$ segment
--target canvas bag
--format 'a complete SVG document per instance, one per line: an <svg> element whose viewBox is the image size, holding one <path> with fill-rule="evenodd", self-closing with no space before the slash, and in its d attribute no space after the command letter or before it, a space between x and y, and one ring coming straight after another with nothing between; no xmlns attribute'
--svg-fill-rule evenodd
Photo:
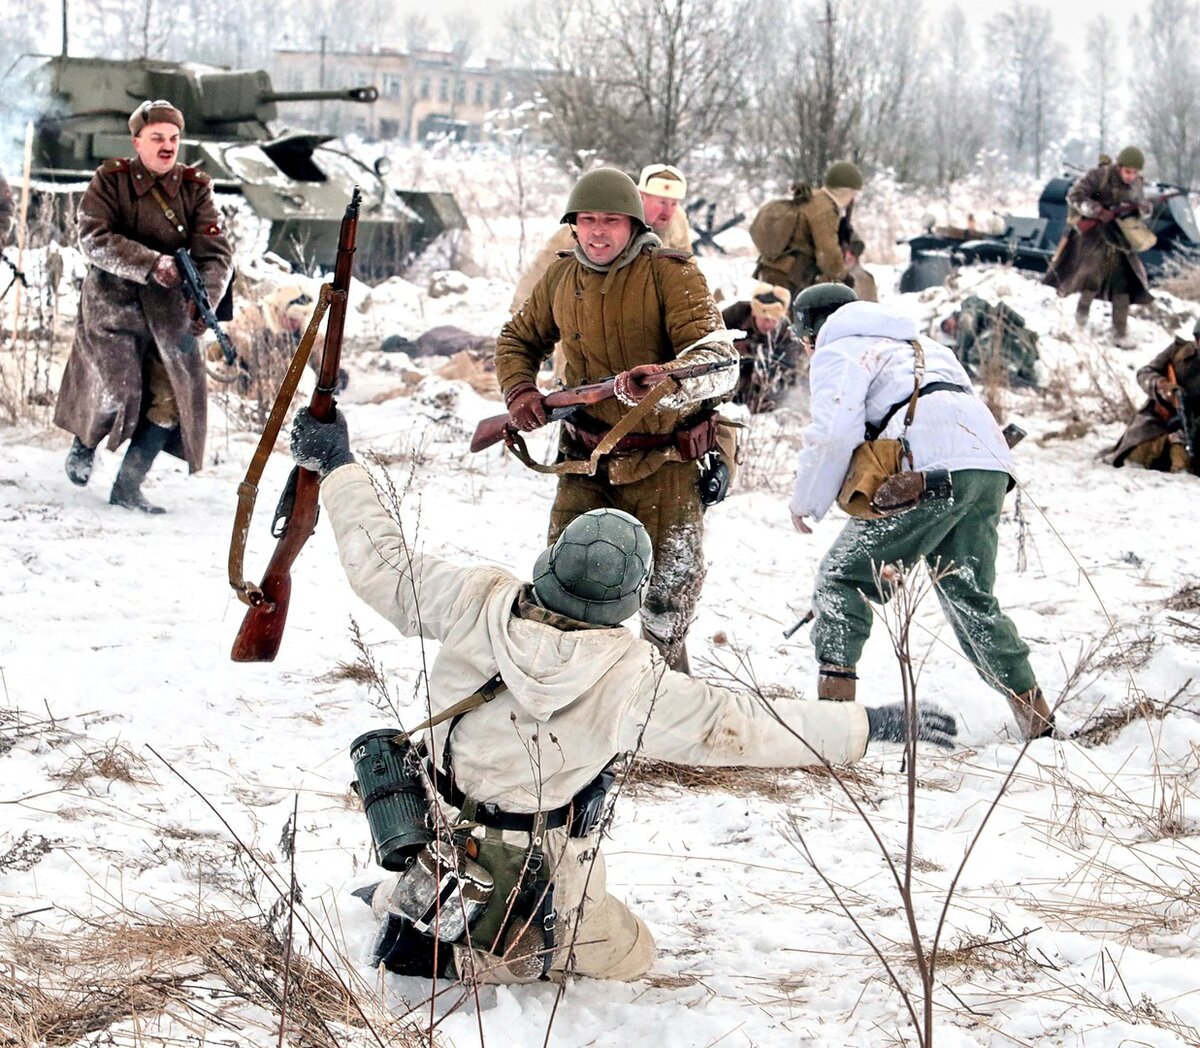
<svg viewBox="0 0 1200 1048"><path fill-rule="evenodd" d="M912 343L915 357L914 388L907 405L904 422L904 432L900 438L865 440L855 449L846 475L837 498L838 506L849 515L861 519L879 519L912 507L919 497L882 511L873 503L880 488L888 478L903 473L906 461L908 471L912 471L913 457L905 435L913 419L925 370L925 361L922 347L915 339Z"/></svg>
<svg viewBox="0 0 1200 1048"><path fill-rule="evenodd" d="M807 185L795 189L792 197L772 200L761 206L751 224L749 231L752 241L762 258L768 260L777 259L788 253L799 217L801 206L811 198L811 190Z"/></svg>

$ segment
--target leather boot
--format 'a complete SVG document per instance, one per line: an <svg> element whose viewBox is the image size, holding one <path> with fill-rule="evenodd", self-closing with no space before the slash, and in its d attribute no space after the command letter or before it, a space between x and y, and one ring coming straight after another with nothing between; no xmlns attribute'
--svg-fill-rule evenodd
<svg viewBox="0 0 1200 1048"><path fill-rule="evenodd" d="M149 423L138 430L132 439L113 487L109 500L111 504L152 514L164 513L165 509L147 501L141 492L141 485L154 460L163 449L174 430Z"/></svg>
<svg viewBox="0 0 1200 1048"><path fill-rule="evenodd" d="M1127 335L1127 325L1130 306L1130 295L1119 294L1112 297L1112 316L1114 343L1117 347L1124 349L1135 348L1135 342Z"/></svg>
<svg viewBox="0 0 1200 1048"><path fill-rule="evenodd" d="M1055 736L1055 727L1054 718L1040 688L1036 686L1028 691L1020 694L1010 692L1007 697L1012 711L1023 737L1028 739L1051 738Z"/></svg>
<svg viewBox="0 0 1200 1048"><path fill-rule="evenodd" d="M1091 305L1096 295L1092 292L1081 292L1078 299L1075 315L1075 321L1077 326L1082 328L1086 325Z"/></svg>
<svg viewBox="0 0 1200 1048"><path fill-rule="evenodd" d="M84 486L88 483L93 468L95 449L88 447L76 436L65 460L65 471L72 483L79 486Z"/></svg>
<svg viewBox="0 0 1200 1048"><path fill-rule="evenodd" d="M686 648L686 634L674 642L667 641L651 631L643 624L641 630L641 637L652 644L659 650L670 669L690 676L690 666Z"/></svg>
<svg viewBox="0 0 1200 1048"><path fill-rule="evenodd" d="M853 667L842 666L833 664L823 664L819 667L817 686L817 696L818 700L837 701L855 701L857 676Z"/></svg>

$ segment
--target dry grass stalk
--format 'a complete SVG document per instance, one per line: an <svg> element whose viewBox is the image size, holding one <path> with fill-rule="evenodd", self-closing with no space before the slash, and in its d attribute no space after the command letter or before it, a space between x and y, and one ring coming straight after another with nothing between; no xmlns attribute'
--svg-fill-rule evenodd
<svg viewBox="0 0 1200 1048"><path fill-rule="evenodd" d="M1153 700L1143 693L1135 691L1129 701L1116 709L1099 713L1072 734L1072 739L1081 745L1091 747L1102 745L1110 741L1123 729L1137 720L1161 720L1173 709L1186 688L1186 684L1171 699L1164 701Z"/></svg>
<svg viewBox="0 0 1200 1048"><path fill-rule="evenodd" d="M0 983L0 1029L11 1031L0 1038L0 1045L67 1045L129 1020L167 1019L194 1030L261 1028L263 1044L274 1040L284 999L282 946L265 928L227 915L150 921L123 912L110 921L88 924L73 934L18 935L10 930L2 943L10 976ZM287 1034L292 1043L332 1048L363 1040L362 1001L355 1001L339 981L303 955L292 954L288 988ZM406 1048L435 1043L428 1035L385 1016L373 1015L375 1029L388 1034L387 1044ZM203 985L214 978L220 986Z"/></svg>
<svg viewBox="0 0 1200 1048"><path fill-rule="evenodd" d="M98 750L86 752L68 762L51 777L61 780L67 787L80 787L93 777L99 777L114 782L121 782L133 785L153 785L155 781L147 769L146 761L123 744L114 740Z"/></svg>

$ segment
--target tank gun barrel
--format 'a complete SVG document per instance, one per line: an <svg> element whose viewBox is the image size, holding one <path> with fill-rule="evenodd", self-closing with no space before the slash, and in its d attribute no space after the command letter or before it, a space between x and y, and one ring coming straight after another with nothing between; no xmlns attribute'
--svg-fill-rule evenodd
<svg viewBox="0 0 1200 1048"><path fill-rule="evenodd" d="M362 86L350 88L285 91L265 91L259 94L259 103L269 103L303 101L348 101L360 103L372 103L378 100L379 94L378 88L374 86Z"/></svg>

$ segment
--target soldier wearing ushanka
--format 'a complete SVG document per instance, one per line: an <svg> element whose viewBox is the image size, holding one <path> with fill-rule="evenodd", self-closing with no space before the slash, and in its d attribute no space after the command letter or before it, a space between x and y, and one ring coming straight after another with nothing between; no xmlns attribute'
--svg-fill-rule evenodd
<svg viewBox="0 0 1200 1048"><path fill-rule="evenodd" d="M145 500L140 487L156 455L164 450L186 460L191 471L201 468L205 446L207 397L205 361L197 346L198 323L181 290L181 277L172 253L186 246L205 283L210 302L219 302L232 273L232 248L222 230L208 174L177 162L184 115L167 100L139 104L129 121L135 157L108 160L97 169L79 207L79 242L88 264L74 341L57 399L54 422L75 436L66 464L67 476L79 486L89 482L96 447L106 436L111 450L131 441L109 499L113 504L154 514L163 510Z"/></svg>

